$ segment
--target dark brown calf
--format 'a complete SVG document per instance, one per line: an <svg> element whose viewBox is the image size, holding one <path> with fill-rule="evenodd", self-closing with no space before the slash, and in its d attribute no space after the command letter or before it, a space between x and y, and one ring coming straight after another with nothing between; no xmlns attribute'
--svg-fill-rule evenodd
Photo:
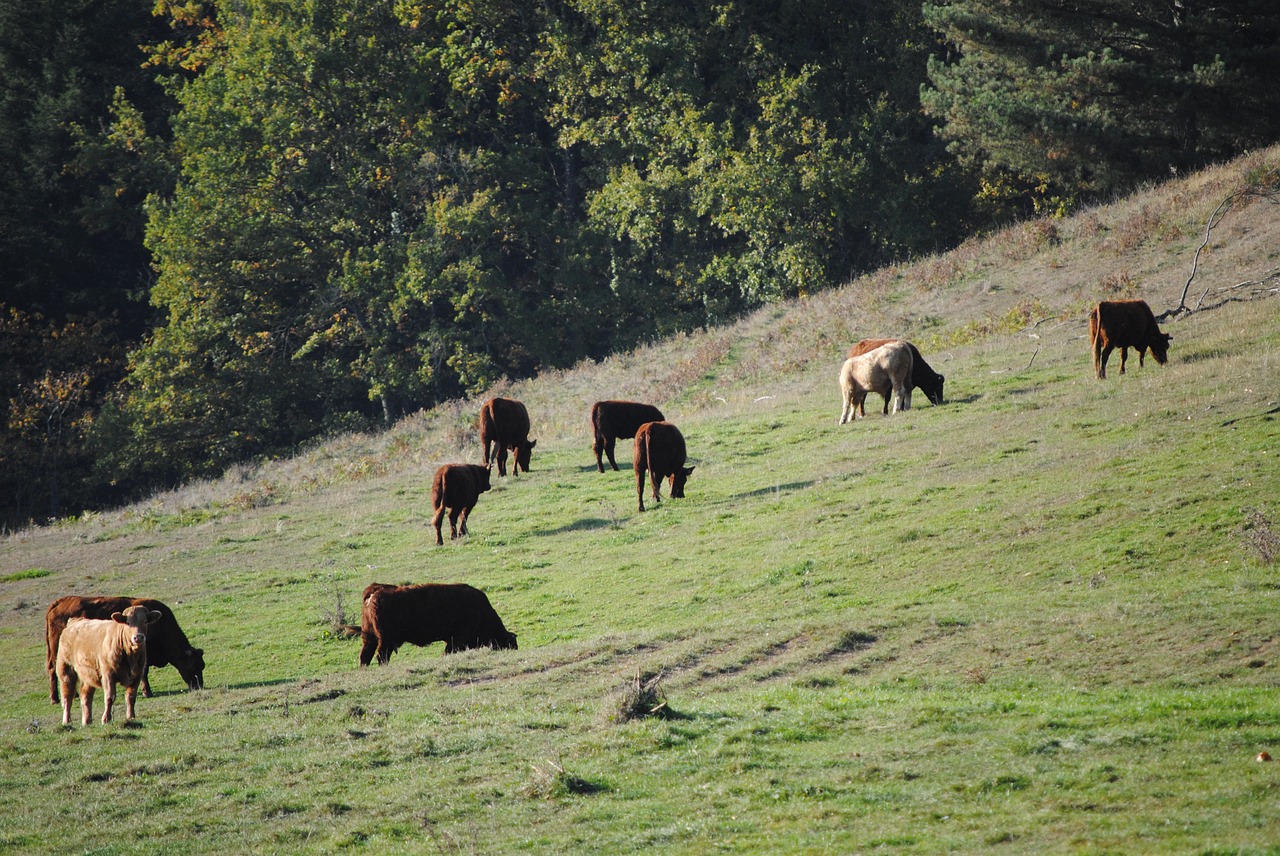
<svg viewBox="0 0 1280 856"><path fill-rule="evenodd" d="M146 666L159 668L172 664L191 690L203 688L203 672L205 665L202 649L194 648L189 642L170 608L159 600L125 597L98 597L66 596L53 601L46 611L46 665L50 680L50 697L53 704L59 704L58 684L55 669L61 635L68 621L73 618L110 619L114 613L122 612L132 606L141 606L148 610L160 613L160 618L148 631ZM139 686L145 697L153 696L145 669Z"/></svg>
<svg viewBox="0 0 1280 856"><path fill-rule="evenodd" d="M477 503L479 494L490 489L490 467L471 464L447 464L438 468L434 476L432 490L433 524L437 536L436 545L443 545L442 522L446 509L448 509L451 528L451 540L467 533L467 521L471 511Z"/></svg>
<svg viewBox="0 0 1280 856"><path fill-rule="evenodd" d="M524 403L511 399L493 398L483 404L480 417L480 433L484 451L484 463L487 467L491 462L491 445L496 445L496 460L499 476L505 476L508 451L512 453L514 460L512 468L513 475L517 475L522 468L527 474L533 448L537 441L528 439L531 423Z"/></svg>
<svg viewBox="0 0 1280 856"><path fill-rule="evenodd" d="M366 588L363 598L361 627L362 643L360 666L367 666L376 656L379 664L386 664L393 653L404 643L425 646L437 641L445 642L445 654L473 648L517 649L516 635L506 629L484 592L466 584L429 584L398 586L375 583Z"/></svg>
<svg viewBox="0 0 1280 856"><path fill-rule="evenodd" d="M1161 331L1150 307L1143 300L1101 301L1091 312L1089 318L1090 338L1096 377L1104 380L1106 376L1106 364L1114 348L1121 348L1120 373L1124 375L1128 348L1133 346L1138 352L1140 367L1144 364L1145 352L1149 349L1158 364L1167 363L1169 343L1173 337Z"/></svg>
<svg viewBox="0 0 1280 856"><path fill-rule="evenodd" d="M674 498L684 498L684 485L695 467L685 467L686 447L682 434L675 425L664 421L644 423L636 432L634 444L634 469L636 478L639 512L645 511L643 500L646 472L650 477L654 502L661 502L660 487L662 477L669 477L671 486L670 495Z"/></svg>
<svg viewBox="0 0 1280 856"><path fill-rule="evenodd" d="M615 471L619 469L614 456L616 439L629 439L634 437L639 427L648 422L662 421L664 417L659 409L651 405L636 402L608 400L596 402L591 409L591 419L593 435L593 448L599 472L604 473L602 453L606 455L610 464Z"/></svg>

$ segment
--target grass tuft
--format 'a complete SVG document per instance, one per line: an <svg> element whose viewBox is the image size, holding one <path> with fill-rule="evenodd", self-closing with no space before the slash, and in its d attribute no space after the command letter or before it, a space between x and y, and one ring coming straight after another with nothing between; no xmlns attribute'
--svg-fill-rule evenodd
<svg viewBox="0 0 1280 856"><path fill-rule="evenodd" d="M673 715L661 686L664 676L663 671L653 672L642 672L637 668L635 676L627 681L617 698L610 718L618 724L648 717L669 717Z"/></svg>

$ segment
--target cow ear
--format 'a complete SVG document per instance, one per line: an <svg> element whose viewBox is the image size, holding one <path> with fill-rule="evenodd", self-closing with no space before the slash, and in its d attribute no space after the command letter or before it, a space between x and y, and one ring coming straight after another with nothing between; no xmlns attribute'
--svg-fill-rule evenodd
<svg viewBox="0 0 1280 856"><path fill-rule="evenodd" d="M537 441L538 440L533 440L529 442L529 447L531 451L535 446L536 448Z"/></svg>
<svg viewBox="0 0 1280 856"><path fill-rule="evenodd" d="M1173 338L1171 334L1166 333L1165 332L1164 337L1166 341L1172 341Z"/></svg>
<svg viewBox="0 0 1280 856"><path fill-rule="evenodd" d="M684 474L687 476L693 472L695 468L693 465L688 467L684 468Z"/></svg>
<svg viewBox="0 0 1280 856"><path fill-rule="evenodd" d="M120 623L127 623L127 620L124 616L122 612L114 612L111 616L111 620Z"/></svg>
<svg viewBox="0 0 1280 856"><path fill-rule="evenodd" d="M160 621L163 617L163 613L157 610L150 610L148 617L148 624L152 624Z"/></svg>

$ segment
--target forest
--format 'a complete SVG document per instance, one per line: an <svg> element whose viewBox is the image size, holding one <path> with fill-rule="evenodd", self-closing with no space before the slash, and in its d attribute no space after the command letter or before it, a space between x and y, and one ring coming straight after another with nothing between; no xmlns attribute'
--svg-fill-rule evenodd
<svg viewBox="0 0 1280 856"><path fill-rule="evenodd" d="M1280 9L1270 0L956 0L952 2L579 0L269 0L64 3L0 0L0 526L12 528L120 503L252 459L286 454L337 432L387 425L424 407L683 331L721 324L768 303L814 294L882 265L935 253L1021 217L1061 217L1080 206L1280 140Z"/></svg>

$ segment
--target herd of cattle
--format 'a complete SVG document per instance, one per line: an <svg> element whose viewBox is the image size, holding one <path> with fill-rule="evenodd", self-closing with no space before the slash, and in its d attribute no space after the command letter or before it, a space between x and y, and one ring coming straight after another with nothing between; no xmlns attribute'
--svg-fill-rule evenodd
<svg viewBox="0 0 1280 856"><path fill-rule="evenodd" d="M148 668L173 665L191 690L203 687L204 651L191 645L168 606L151 598L65 596L54 601L46 611L46 660L52 704L61 703L63 724L70 724L71 698L79 692L84 726L91 722L94 691L102 687L105 697L104 724L110 720L117 685L125 688L126 719L134 719L137 689L150 698ZM373 582L363 592L359 632L363 642L358 662L362 668L376 659L383 665L403 643L424 646L443 640L446 654L473 648L517 649L516 634L509 632L483 592L467 584L391 585ZM514 475L528 471L533 448L528 411L520 401L494 397L483 405L479 421L484 464L447 464L436 470L432 488L433 523L440 546L443 515L449 513L452 539L467 534L467 520L481 493L489 490L492 466L504 477L509 454ZM604 473L604 456L616 472L615 441L633 438L633 462L639 511L643 512L646 475L655 501L660 502L660 482L669 479L671 497L681 498L690 473L683 434L653 405L624 401L597 401L591 409L592 445L598 471ZM910 409L912 389L920 389L933 404L942 404L944 377L929 366L915 345L901 340L865 339L851 349L838 374L843 404L840 425L865 415L865 397L873 391L884 397L884 414ZM1159 364L1167 362L1169 335L1163 333L1145 301L1102 301L1089 314L1089 334L1096 377L1103 380L1111 351L1120 348L1123 375L1129 347L1137 351L1141 365L1148 349Z"/></svg>

